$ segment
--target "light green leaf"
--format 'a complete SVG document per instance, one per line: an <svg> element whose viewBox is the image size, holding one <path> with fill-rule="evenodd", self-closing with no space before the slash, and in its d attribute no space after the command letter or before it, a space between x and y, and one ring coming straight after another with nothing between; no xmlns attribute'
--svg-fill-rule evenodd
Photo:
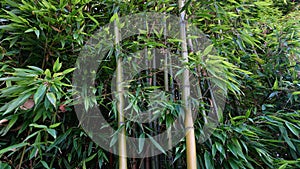
<svg viewBox="0 0 300 169"><path fill-rule="evenodd" d="M46 92L47 86L43 84L41 84L37 90L34 95L34 101L36 105L40 103L43 99Z"/></svg>
<svg viewBox="0 0 300 169"><path fill-rule="evenodd" d="M285 169L288 165L288 163L285 163L278 168L279 169Z"/></svg>
<svg viewBox="0 0 300 169"><path fill-rule="evenodd" d="M42 165L47 169L51 169L50 168L46 162L45 161L41 161Z"/></svg>
<svg viewBox="0 0 300 169"><path fill-rule="evenodd" d="M152 136L147 134L148 137L152 143L153 144L155 144L153 145L163 153L166 154L165 150L164 150L162 146L161 148L161 146Z"/></svg>
<svg viewBox="0 0 300 169"><path fill-rule="evenodd" d="M33 70L34 70L40 74L41 74L45 71L43 69L33 66L26 66L29 68Z"/></svg>
<svg viewBox="0 0 300 169"><path fill-rule="evenodd" d="M56 134L57 136L56 132L57 134L56 130L52 129L46 129L49 134L55 139L56 139Z"/></svg>
<svg viewBox="0 0 300 169"><path fill-rule="evenodd" d="M77 68L70 68L68 69L67 69L62 72L63 74L67 74L75 70Z"/></svg>
<svg viewBox="0 0 300 169"><path fill-rule="evenodd" d="M95 158L95 156L98 154L96 153L94 154L88 158L83 161L88 162Z"/></svg>
<svg viewBox="0 0 300 169"><path fill-rule="evenodd" d="M54 128L58 127L61 123L57 123L50 125L49 128Z"/></svg>
<svg viewBox="0 0 300 169"><path fill-rule="evenodd" d="M56 108L56 97L54 93L50 92L46 94L47 97L51 104Z"/></svg>
<svg viewBox="0 0 300 169"><path fill-rule="evenodd" d="M2 155L7 152L12 151L16 151L17 148L23 147L29 144L27 143L18 143L20 144L16 144L5 148L0 150L0 158L1 156Z"/></svg>
<svg viewBox="0 0 300 169"><path fill-rule="evenodd" d="M110 22L113 22L114 20L118 20L118 14L117 13L113 13L115 14L111 17Z"/></svg>
<svg viewBox="0 0 300 169"><path fill-rule="evenodd" d="M205 56L209 54L212 50L213 49L213 45L214 44L210 45L207 47L206 48L203 53L203 56Z"/></svg>
<svg viewBox="0 0 300 169"><path fill-rule="evenodd" d="M87 13L86 12L87 15L92 21L96 23L96 25L99 25L99 23L94 17Z"/></svg>
<svg viewBox="0 0 300 169"><path fill-rule="evenodd" d="M277 77L272 88L273 90L277 90L278 88L278 80Z"/></svg>
<svg viewBox="0 0 300 169"><path fill-rule="evenodd" d="M300 95L300 91L296 91L291 94L293 95Z"/></svg>
<svg viewBox="0 0 300 169"><path fill-rule="evenodd" d="M62 63L59 62L59 58L58 57L53 66L53 72L56 72L60 70L62 66Z"/></svg>
<svg viewBox="0 0 300 169"><path fill-rule="evenodd" d="M45 72L44 72L47 78L51 78L51 73L49 69L46 69Z"/></svg>
<svg viewBox="0 0 300 169"><path fill-rule="evenodd" d="M113 137L112 138L110 143L110 147L111 147L117 142L118 138L118 133L114 133Z"/></svg>
<svg viewBox="0 0 300 169"><path fill-rule="evenodd" d="M142 133L139 138L139 148L138 153L141 153L143 150L144 145L145 141L145 135L146 134Z"/></svg>
<svg viewBox="0 0 300 169"><path fill-rule="evenodd" d="M45 125L33 124L28 125L31 127L32 127L44 129L45 129L49 128Z"/></svg>

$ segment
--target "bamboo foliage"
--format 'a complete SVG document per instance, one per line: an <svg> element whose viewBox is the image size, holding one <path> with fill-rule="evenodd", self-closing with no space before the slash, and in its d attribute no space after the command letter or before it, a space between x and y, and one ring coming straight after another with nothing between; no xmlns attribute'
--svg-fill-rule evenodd
<svg viewBox="0 0 300 169"><path fill-rule="evenodd" d="M189 104L190 92L189 69L185 69L183 72L183 82L182 101L184 105L185 117L185 121L186 137L187 169L197 169L196 146L194 128L193 120L192 116L191 105ZM180 14L180 29L181 47L181 51L183 62L188 63L188 57L186 31L186 21L185 19L186 15L184 9L183 11L182 9L185 3L185 0L179 0L179 10L182 10Z"/></svg>
<svg viewBox="0 0 300 169"><path fill-rule="evenodd" d="M86 0L66 1L49 0L45 1L4 0L0 1L0 56L1 60L0 67L1 86L0 93L0 168L63 168L67 169L80 168L91 168L96 169L126 167L135 169L139 168L146 169L145 159L125 159L126 150L120 158L111 153L104 151L101 146L93 142L83 128L78 126L73 105L71 88L70 75L54 77L73 67L79 52L96 30L108 24L117 7L119 16L124 16L142 12L165 12L172 15L178 15L177 1L102 1ZM220 123L206 142L197 145L197 168L217 169L260 168L300 168L300 144L299 140L300 126L299 96L300 92L299 77L299 48L300 44L299 1L255 1L251 0L239 1L187 1L180 6L187 12L189 24L196 25L211 40L218 56L213 56L224 69L224 74L228 79L219 78L220 82L225 81L229 94L226 100L226 110L219 114ZM111 56L115 50L111 48L104 61L101 62L93 88L97 89L97 104L105 118L112 126L126 129L127 135L143 138L141 132L145 130L149 136L165 129L164 120L160 121L163 126L151 127L139 124L134 131L128 119L124 125L121 117L118 124L117 104L111 98L111 78L116 70L116 58ZM210 93L218 83L208 83L215 78L209 78L208 73L220 71L212 61L211 66L197 57L203 55L197 49L202 41L193 40L194 46L188 45L190 73L199 74L200 99L200 110L204 116L213 107L218 109L218 93ZM185 152L191 160L191 148L183 144L178 144L173 148L172 167L163 164L170 164L165 155L151 157L149 168L187 168ZM151 42L164 43L153 36L145 37L142 33L137 35L142 39L134 37L121 39L124 53L142 49L145 45L149 49L156 46ZM178 94L176 79L169 78L164 87L169 87L169 110L171 117L177 117L177 101L173 105L172 101L183 97ZM203 116L194 120L195 134L196 141L200 141L202 128L208 119ZM174 62L169 56L178 54L176 50L178 43L177 39L167 43L170 50L166 64ZM87 99L83 106L88 109L95 105L95 101ZM172 68L168 66L165 77L173 74ZM121 151L127 144L127 155L129 155L129 142L120 146ZM142 145L139 150L147 151L148 144ZM164 85L160 80L161 74L157 79L157 85ZM116 99L122 111L121 97ZM57 57L62 64L54 64ZM152 159L159 159L153 166ZM61 71L54 73L59 66ZM140 82L146 79L143 77L139 78ZM124 75L119 81L125 81ZM193 126L187 126L190 132ZM189 162L189 167L196 162ZM253 73L248 74L240 69ZM173 142L177 138L172 135ZM161 3L165 4L162 10ZM118 44L119 33L116 40Z"/></svg>

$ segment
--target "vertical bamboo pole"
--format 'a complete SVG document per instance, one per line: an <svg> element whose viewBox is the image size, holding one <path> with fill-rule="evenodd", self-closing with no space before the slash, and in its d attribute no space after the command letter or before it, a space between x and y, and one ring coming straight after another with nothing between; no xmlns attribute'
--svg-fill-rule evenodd
<svg viewBox="0 0 300 169"><path fill-rule="evenodd" d="M183 87L182 100L184 105L185 115L185 119L186 139L187 165L187 169L197 169L196 150L196 146L194 130L194 126L192 116L191 106L189 102L190 96L190 87L189 74L189 70L185 69L183 73ZM184 62L187 63L188 61L188 57L186 33L186 29L185 10L183 10L180 14L180 37L182 41L181 43L182 57ZM181 11L185 3L185 0L179 0L179 10Z"/></svg>
<svg viewBox="0 0 300 169"><path fill-rule="evenodd" d="M145 87L147 87L147 85L151 86L151 83L152 79L148 76L152 73L149 70L149 65L151 65L151 62L147 59L149 58L148 53L148 48L146 45L144 48L144 49L145 67L146 65L146 82ZM145 160L145 169L150 169L151 161L151 157L146 157ZM145 18L144 27L147 32L148 32L147 17L147 15ZM152 128L152 124L151 123L149 124L150 128ZM150 114L149 116L149 120L151 118ZM147 37L148 39L148 35L146 35ZM147 150L150 151L152 150Z"/></svg>
<svg viewBox="0 0 300 169"><path fill-rule="evenodd" d="M170 90L168 85L172 83L170 82L169 84L169 78L168 63L169 63L168 58L170 55L169 56L169 51L166 49L163 50L164 60L164 82L165 92L168 93L169 93ZM172 140L171 127L169 128L167 128L168 144L168 150L169 148L168 155L168 162L169 162L171 167L174 168L173 163L172 165L173 160L172 155ZM166 17L164 16L163 18L163 22L164 40L164 44L167 45L167 28ZM168 115L170 112L168 109L166 113ZM172 100L171 98L167 97L167 100ZM170 65L172 62L171 57L170 59ZM165 8L165 4L163 4L163 8ZM163 14L166 15L166 12ZM170 67L172 70L171 66ZM171 78L170 80L171 81Z"/></svg>
<svg viewBox="0 0 300 169"><path fill-rule="evenodd" d="M122 59L119 55L120 53L119 48L120 34L117 21L116 19L114 22L114 32L115 36L116 54L117 64L116 77L116 84L117 82L116 88L118 95L117 109L118 113L118 127L123 127L118 135L118 141L119 161L119 169L127 169L127 155L126 144L125 127L121 125L124 125L124 118L123 114L124 106L124 90L122 85L123 79Z"/></svg>

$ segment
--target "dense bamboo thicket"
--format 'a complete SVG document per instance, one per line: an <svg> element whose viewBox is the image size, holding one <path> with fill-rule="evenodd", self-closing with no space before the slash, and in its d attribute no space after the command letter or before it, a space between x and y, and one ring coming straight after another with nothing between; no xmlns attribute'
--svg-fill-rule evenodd
<svg viewBox="0 0 300 169"><path fill-rule="evenodd" d="M291 169L300 168L300 109L299 105L300 83L299 49L300 43L299 5L297 1L279 0L232 0L228 1L158 0L111 1L81 0L0 0L0 160L0 168L10 169L41 168L51 169L96 168L147 168L167 169L172 168L206 169L270 168ZM111 31L104 29L107 24L112 25L113 44L108 50L103 60L94 60L100 66L93 74L97 78L89 88L96 97L86 97L82 103L77 100L78 93L72 85L72 72L80 68L75 64L80 52L91 38L99 31ZM103 116L110 126L118 132L106 143L112 147L108 151L94 142L91 134L83 129L82 124L78 119L74 107L80 103L87 111L94 106L100 109ZM134 36L122 37L125 24L118 19L132 14L153 12L176 16L176 21L178 38L166 36L172 30L167 22L168 18L161 18L161 30L154 30L147 23L147 18L141 21L144 27ZM138 123L128 119L128 110L145 111L152 105L162 105L163 108L146 117L155 119L148 123ZM138 153L152 152L150 145L155 147L161 154L143 158L132 158L128 149L132 144L126 140L127 137L140 138L134 149ZM204 127L208 120L207 115L212 109L217 112L218 122L208 139L202 142ZM146 64L144 70L136 74L131 81L125 81L123 62L136 62L133 68ZM170 130L175 120L184 117L185 136L172 146L176 139L176 134ZM227 91L224 111L217 106L218 96L216 91ZM210 42L204 43L202 39L191 34L193 27L199 29ZM162 138L153 139L164 131L168 133L167 143L161 142ZM197 78L197 92L191 84L190 77ZM182 68L171 65L176 61L183 62ZM116 89L112 88L112 79L116 75ZM198 92L200 97L194 99L191 95ZM106 127L93 124L94 128ZM157 70L158 62L163 67ZM143 63L139 62L142 58L146 58ZM199 105L197 111L193 105ZM168 145L163 149L162 144ZM178 78L183 80L179 84ZM102 133L97 133L100 138ZM197 116L191 116L196 112Z"/></svg>

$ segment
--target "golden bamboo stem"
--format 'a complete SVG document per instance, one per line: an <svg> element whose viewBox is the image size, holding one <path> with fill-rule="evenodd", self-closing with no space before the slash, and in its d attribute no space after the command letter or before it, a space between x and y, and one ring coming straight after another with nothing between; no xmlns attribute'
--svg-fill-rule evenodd
<svg viewBox="0 0 300 169"><path fill-rule="evenodd" d="M196 146L194 128L191 106L189 102L190 94L190 92L189 69L185 69L183 73L183 85L182 100L184 105L185 115L186 140L187 169L197 169ZM185 16L186 18L185 10L183 10L180 14L180 37L182 41L181 44L182 52L181 52L183 60L186 64L188 61L188 57L186 33L186 23ZM179 10L181 11L185 3L185 0L179 0Z"/></svg>
<svg viewBox="0 0 300 169"><path fill-rule="evenodd" d="M125 132L123 111L124 109L124 90L122 85L123 79L122 59L119 55L119 47L120 35L117 20L116 21L115 19L114 24L115 43L116 47L117 64L116 73L117 73L116 82L117 83L116 88L118 95L117 109L118 113L118 127L122 127L122 128L118 134L118 142L119 160L119 169L127 169L127 158L126 141L126 137Z"/></svg>

